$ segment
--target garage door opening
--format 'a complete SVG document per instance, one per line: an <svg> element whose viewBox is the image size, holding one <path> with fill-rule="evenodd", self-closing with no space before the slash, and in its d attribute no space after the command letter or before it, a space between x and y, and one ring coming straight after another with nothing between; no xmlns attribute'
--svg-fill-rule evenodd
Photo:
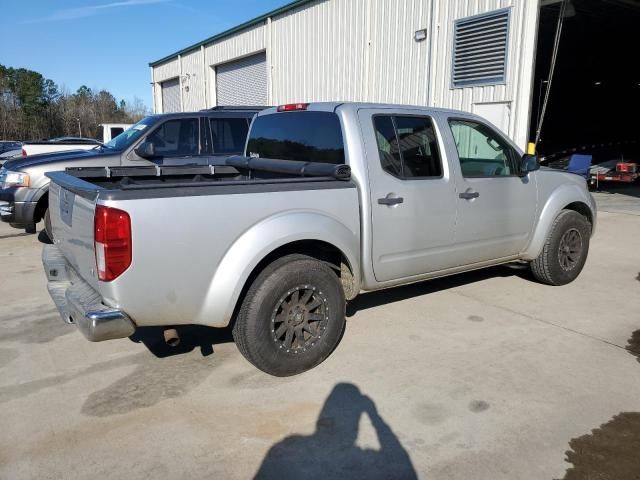
<svg viewBox="0 0 640 480"><path fill-rule="evenodd" d="M216 89L217 105L222 106L267 106L268 90L267 84L266 53L262 53L219 65L215 67L216 77Z"/></svg>
<svg viewBox="0 0 640 480"><path fill-rule="evenodd" d="M181 112L180 89L180 83L178 78L168 80L161 83L162 112L164 113Z"/></svg>
<svg viewBox="0 0 640 480"><path fill-rule="evenodd" d="M541 6L530 124L530 138L534 139L542 112L542 106L549 83L550 65L559 15L564 12L555 68L537 149L540 154L550 159L566 156L574 152L593 154L593 164L620 158L640 161L640 131L637 110L640 105L640 69L638 55L638 28L640 24L640 2L636 0L565 0L565 5L559 0L543 0Z"/></svg>

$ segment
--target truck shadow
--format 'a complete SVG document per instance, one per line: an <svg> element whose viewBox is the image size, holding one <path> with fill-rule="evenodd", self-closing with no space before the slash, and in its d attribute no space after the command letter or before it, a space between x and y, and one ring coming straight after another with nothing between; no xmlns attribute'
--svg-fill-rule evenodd
<svg viewBox="0 0 640 480"><path fill-rule="evenodd" d="M348 383L340 383L335 385L325 402L316 422L316 431L310 435L291 435L271 447L254 478L259 479L291 478L320 479L326 480L342 478L388 478L417 479L417 474L408 454L391 428L381 417L372 399L361 392L355 385ZM379 449L363 448L357 445L360 420L364 414L368 417L378 439Z"/></svg>
<svg viewBox="0 0 640 480"><path fill-rule="evenodd" d="M359 311L368 309L408 299L478 282L496 277L506 277L517 276L529 280L533 280L527 266L518 264L510 264L506 266L498 266L440 278L402 286L361 294L347 305L346 313L347 317L352 317Z"/></svg>
<svg viewBox="0 0 640 480"><path fill-rule="evenodd" d="M174 327L178 333L180 338L180 343L175 346L170 346L165 343L163 333L166 327L139 327L134 334L129 339L136 343L141 343L154 355L159 358L185 354L199 348L202 356L208 356L214 353L213 347L214 345L233 342L232 332L230 327L224 328L218 328L196 325L183 325Z"/></svg>
<svg viewBox="0 0 640 480"><path fill-rule="evenodd" d="M570 450L565 453L567 462L573 465L566 470L563 480L601 479L606 480L636 480L640 478L640 454L640 412L620 412L609 421L592 430L589 434L574 438L569 443ZM640 329L633 333L625 349L640 362Z"/></svg>

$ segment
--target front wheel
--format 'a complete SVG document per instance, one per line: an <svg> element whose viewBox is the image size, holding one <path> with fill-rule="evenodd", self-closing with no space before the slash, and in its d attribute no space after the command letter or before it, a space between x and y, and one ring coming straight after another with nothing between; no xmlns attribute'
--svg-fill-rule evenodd
<svg viewBox="0 0 640 480"><path fill-rule="evenodd" d="M542 251L538 257L530 263L533 276L539 281L550 285L565 285L575 280L582 270L587 257L591 232L591 225L585 217L577 212L570 210L563 210L556 218L550 230Z"/></svg>
<svg viewBox="0 0 640 480"><path fill-rule="evenodd" d="M339 278L326 264L310 257L296 254L280 258L265 268L255 279L244 298L233 329L234 339L241 353L256 367L274 376L288 376L298 374L315 367L328 357L337 344L345 324L345 297Z"/></svg>

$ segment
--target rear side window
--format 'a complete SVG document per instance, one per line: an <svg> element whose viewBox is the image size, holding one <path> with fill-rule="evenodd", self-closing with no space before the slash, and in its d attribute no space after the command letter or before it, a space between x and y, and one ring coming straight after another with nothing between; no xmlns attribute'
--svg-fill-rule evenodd
<svg viewBox="0 0 640 480"><path fill-rule="evenodd" d="M249 126L247 118L209 118L213 145L213 152L216 154L225 154L242 153L244 148Z"/></svg>
<svg viewBox="0 0 640 480"><path fill-rule="evenodd" d="M431 119L427 117L413 116L388 116L380 115L374 117L374 125L381 165L384 170L392 175L402 179L425 178L437 178L442 176L443 170L438 148L436 136Z"/></svg>
<svg viewBox="0 0 640 480"><path fill-rule="evenodd" d="M254 120L247 146L247 155L264 158L291 160L338 164L345 164L345 156L342 132L337 114L331 112L302 111L300 112L285 112L259 116Z"/></svg>

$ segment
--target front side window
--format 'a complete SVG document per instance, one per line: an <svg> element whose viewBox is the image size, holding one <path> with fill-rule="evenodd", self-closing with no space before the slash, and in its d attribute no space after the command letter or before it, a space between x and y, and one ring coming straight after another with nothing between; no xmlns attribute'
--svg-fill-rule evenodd
<svg viewBox="0 0 640 480"><path fill-rule="evenodd" d="M497 177L515 175L514 165L516 153L497 133L487 126L476 122L465 120L450 120L449 122L456 146L463 177Z"/></svg>
<svg viewBox="0 0 640 480"><path fill-rule="evenodd" d="M442 164L439 153L436 136L431 119L427 117L413 116L393 116L379 115L374 117L374 125L376 138L381 165L384 170L394 176L404 179L441 177L443 173Z"/></svg>
<svg viewBox="0 0 640 480"><path fill-rule="evenodd" d="M248 119L244 118L209 118L214 154L239 154L243 152L248 131L249 125Z"/></svg>
<svg viewBox="0 0 640 480"><path fill-rule="evenodd" d="M249 136L246 155L263 158L304 161L337 164L345 164L345 156L342 132L338 117L334 112L311 111L300 111L296 112L284 112L258 116L254 121Z"/></svg>
<svg viewBox="0 0 640 480"><path fill-rule="evenodd" d="M194 118L168 120L151 133L146 140L154 144L156 154L163 157L182 156L189 156L198 155L199 151L198 134L198 120Z"/></svg>

